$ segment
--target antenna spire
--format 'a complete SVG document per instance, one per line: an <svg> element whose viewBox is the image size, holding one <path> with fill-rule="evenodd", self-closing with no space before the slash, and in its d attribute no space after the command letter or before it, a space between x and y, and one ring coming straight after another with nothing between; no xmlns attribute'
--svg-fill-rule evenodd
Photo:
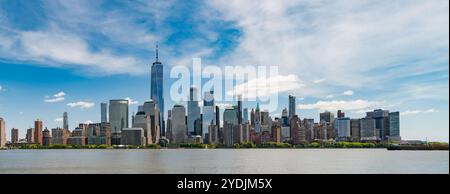
<svg viewBox="0 0 450 194"><path fill-rule="evenodd" d="M156 48L156 62L158 62L158 56L159 58L158 53L158 43L157 41Z"/></svg>

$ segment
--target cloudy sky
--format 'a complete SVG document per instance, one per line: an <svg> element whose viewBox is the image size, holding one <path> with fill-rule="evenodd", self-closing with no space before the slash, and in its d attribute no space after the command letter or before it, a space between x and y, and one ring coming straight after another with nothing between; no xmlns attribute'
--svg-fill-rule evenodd
<svg viewBox="0 0 450 194"><path fill-rule="evenodd" d="M78 122L96 122L100 120L100 103L117 98L129 98L132 112L149 96L149 65L154 59L155 42L160 42L160 59L164 64L167 78L171 68L178 65L190 66L194 57L201 57L204 65L227 66L244 66L251 65L278 66L280 75L267 80L277 80L281 89L277 110L271 113L276 117L287 104L287 94L297 95L297 112L302 117L318 119L318 113L325 110L334 111L341 108L349 117L363 117L368 109L382 108L401 112L401 134L404 138L449 141L449 2L445 0L395 0L378 1L374 0L304 1L237 0L217 1L90 1L53 0L47 1L0 0L0 116L6 120L8 138L10 127L20 128L21 138L36 118L40 118L48 128L61 126L62 111L69 112L71 130ZM177 79L165 79L166 89ZM250 108L256 105L254 101L243 104ZM175 103L167 99L166 110ZM220 102L224 105L234 102ZM249 80L248 85L256 82Z"/></svg>

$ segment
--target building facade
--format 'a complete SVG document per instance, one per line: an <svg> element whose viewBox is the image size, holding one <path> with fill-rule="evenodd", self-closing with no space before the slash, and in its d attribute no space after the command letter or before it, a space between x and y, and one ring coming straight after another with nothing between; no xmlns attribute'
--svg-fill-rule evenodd
<svg viewBox="0 0 450 194"><path fill-rule="evenodd" d="M125 99L118 99L114 100L110 100L109 107L109 119L111 127L112 144L115 145L119 145L120 143L120 138L121 132L123 128L128 128L129 108L129 101Z"/></svg>

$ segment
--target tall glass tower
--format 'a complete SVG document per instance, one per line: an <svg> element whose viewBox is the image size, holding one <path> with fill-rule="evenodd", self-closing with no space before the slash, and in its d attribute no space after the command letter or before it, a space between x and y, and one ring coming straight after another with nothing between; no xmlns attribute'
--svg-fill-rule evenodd
<svg viewBox="0 0 450 194"><path fill-rule="evenodd" d="M156 102L158 104L160 116L159 117L159 124L161 132L161 136L165 136L165 127L164 114L165 110L164 108L163 87L163 66L161 62L159 61L158 56L158 43L156 46L156 61L152 64L151 69L151 91L150 95L152 100Z"/></svg>

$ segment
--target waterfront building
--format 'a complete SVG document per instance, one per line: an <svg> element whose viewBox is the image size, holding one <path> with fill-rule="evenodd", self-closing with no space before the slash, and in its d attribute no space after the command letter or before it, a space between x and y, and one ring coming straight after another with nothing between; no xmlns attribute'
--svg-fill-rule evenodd
<svg viewBox="0 0 450 194"><path fill-rule="evenodd" d="M363 141L374 141L379 140L378 135L378 130L376 127L376 123L375 119L368 117L364 118L361 118L360 121L360 140Z"/></svg>
<svg viewBox="0 0 450 194"><path fill-rule="evenodd" d="M5 147L6 143L6 123L4 119L2 118L0 118L0 148L3 147Z"/></svg>
<svg viewBox="0 0 450 194"><path fill-rule="evenodd" d="M93 145L98 145L102 144L101 139L100 130L101 132L101 123L92 123L88 125L86 129L86 144Z"/></svg>
<svg viewBox="0 0 450 194"><path fill-rule="evenodd" d="M18 143L19 141L19 129L15 128L12 128L11 131L11 143Z"/></svg>
<svg viewBox="0 0 450 194"><path fill-rule="evenodd" d="M234 141L242 139L239 137L233 138L233 135L239 135L239 130L240 128L238 122L238 112L236 108L234 107L230 107L226 108L223 114L223 120L224 124L223 126L224 144L229 147L233 146L234 143L239 143ZM236 132L233 131L238 131Z"/></svg>
<svg viewBox="0 0 450 194"><path fill-rule="evenodd" d="M125 99L118 99L114 100L110 100L109 107L109 119L111 127L112 144L115 145L119 145L120 143L120 138L121 132L123 128L128 128L129 110L129 101Z"/></svg>
<svg viewBox="0 0 450 194"><path fill-rule="evenodd" d="M162 136L165 136L165 125L164 114L165 108L164 110L163 86L163 82L164 68L163 64L159 61L158 50L158 43L156 46L156 59L153 63L151 67L151 91L150 96L153 101L157 104L159 112L158 117L158 125L160 130L159 134Z"/></svg>
<svg viewBox="0 0 450 194"><path fill-rule="evenodd" d="M86 130L88 126L88 124L84 124L80 123L78 127L77 127L72 131L71 135L67 140L67 144L70 145L75 145L82 146L86 145Z"/></svg>
<svg viewBox="0 0 450 194"><path fill-rule="evenodd" d="M146 115L145 111L144 110L144 106L138 106L140 107L138 111L134 117L132 125L132 128L142 128L144 132L144 136L146 139L145 145L146 144L153 144L153 140L151 126L151 122L150 115Z"/></svg>
<svg viewBox="0 0 450 194"><path fill-rule="evenodd" d="M351 139L353 142L357 142L360 141L360 119L352 119L350 120L351 130Z"/></svg>
<svg viewBox="0 0 450 194"><path fill-rule="evenodd" d="M104 122L103 121L100 125L100 136L101 144L105 144L109 146L111 146L111 128L110 123Z"/></svg>
<svg viewBox="0 0 450 194"><path fill-rule="evenodd" d="M246 124L244 121L244 124L241 124L242 136L242 141L245 142L251 141L250 136L250 128L251 128L249 123L247 122Z"/></svg>
<svg viewBox="0 0 450 194"><path fill-rule="evenodd" d="M339 141L349 141L351 137L350 120L350 118L346 117L340 117L335 120L335 125L337 137L335 138Z"/></svg>
<svg viewBox="0 0 450 194"><path fill-rule="evenodd" d="M315 138L313 139L320 140L325 140L329 139L327 137L328 128L329 124L323 123L315 123L314 126L314 132Z"/></svg>
<svg viewBox="0 0 450 194"><path fill-rule="evenodd" d="M200 106L199 108L198 97L198 90L196 87L192 86L190 89L190 93L189 97L188 106L187 124L188 132L189 135L202 135L198 127L195 126L196 122L201 121ZM197 131L196 129L197 127Z"/></svg>
<svg viewBox="0 0 450 194"><path fill-rule="evenodd" d="M400 130L400 113L398 112L390 112L388 116L389 120L389 141L401 141Z"/></svg>
<svg viewBox="0 0 450 194"><path fill-rule="evenodd" d="M261 114L259 104L258 102L257 105L254 115L254 129L256 133L260 133L261 131Z"/></svg>
<svg viewBox="0 0 450 194"><path fill-rule="evenodd" d="M305 128L305 138L307 142L309 142L313 140L314 140L314 119L305 119L307 118L303 119L303 121Z"/></svg>
<svg viewBox="0 0 450 194"><path fill-rule="evenodd" d="M103 123L107 123L108 121L107 117L108 113L107 114L108 109L107 111L108 104L106 103L101 103L100 105L101 111L100 109L101 115L101 122Z"/></svg>
<svg viewBox="0 0 450 194"><path fill-rule="evenodd" d="M250 123L252 127L255 127L255 112L253 108L252 109L250 115Z"/></svg>
<svg viewBox="0 0 450 194"><path fill-rule="evenodd" d="M34 128L31 128L27 129L26 137L27 143L34 143Z"/></svg>
<svg viewBox="0 0 450 194"><path fill-rule="evenodd" d="M170 142L172 142L172 125L171 110L168 110L167 119L166 134L165 138Z"/></svg>
<svg viewBox="0 0 450 194"><path fill-rule="evenodd" d="M243 115L242 110L242 95L238 95L237 97L238 99L238 103L236 109L237 107L238 113L238 124L242 124L242 119Z"/></svg>
<svg viewBox="0 0 450 194"><path fill-rule="evenodd" d="M63 114L63 128L65 129L69 129L69 127L68 114L69 113L65 112Z"/></svg>
<svg viewBox="0 0 450 194"><path fill-rule="evenodd" d="M121 145L133 145L140 146L145 145L146 142L144 134L144 130L141 128L125 128L122 130L121 139Z"/></svg>
<svg viewBox="0 0 450 194"><path fill-rule="evenodd" d="M186 143L187 139L187 135L186 116L186 111L184 106L179 104L177 104L172 108L171 115L171 124L172 138L171 142L175 144L177 144Z"/></svg>
<svg viewBox="0 0 450 194"><path fill-rule="evenodd" d="M290 141L290 127L288 126L283 126L281 129L281 138L283 142L288 141Z"/></svg>
<svg viewBox="0 0 450 194"><path fill-rule="evenodd" d="M335 117L334 119L334 114L330 112L326 111L322 113L320 113L320 122L323 123L327 123L331 124L334 123Z"/></svg>
<svg viewBox="0 0 450 194"><path fill-rule="evenodd" d="M67 140L70 136L70 131L68 129L62 128L56 127L58 128L55 128L51 129L52 140L52 144L65 145L67 144Z"/></svg>
<svg viewBox="0 0 450 194"><path fill-rule="evenodd" d="M208 142L211 144L217 144L219 143L218 130L219 132L218 127L217 125L209 125L208 128L208 136L209 134Z"/></svg>
<svg viewBox="0 0 450 194"><path fill-rule="evenodd" d="M282 141L281 130L281 121L277 119L272 126L272 141L279 143Z"/></svg>
<svg viewBox="0 0 450 194"><path fill-rule="evenodd" d="M207 132L208 127L211 123L216 124L215 117L216 119L216 116L214 112L215 111L214 92L214 91L210 90L212 91L206 92L204 94L203 113L202 116L202 130L203 128L202 135L202 136L205 140L207 136Z"/></svg>
<svg viewBox="0 0 450 194"><path fill-rule="evenodd" d="M295 114L296 116L296 97L291 95L289 95L289 116L290 120Z"/></svg>
<svg viewBox="0 0 450 194"><path fill-rule="evenodd" d="M282 122L282 126L289 126L289 121L288 112L287 108L285 108L282 110L282 114L281 118Z"/></svg>
<svg viewBox="0 0 450 194"><path fill-rule="evenodd" d="M150 126L152 139L152 143L157 144L158 144L159 140L161 137L161 126L160 126L158 121L160 121L159 116L161 115L160 112L159 106L156 104L154 100L147 100L146 102L145 100L143 107L145 114L146 115L150 117Z"/></svg>
<svg viewBox="0 0 450 194"><path fill-rule="evenodd" d="M43 136L42 145L45 146L50 146L52 142L52 137L49 130L46 127L43 131L42 138Z"/></svg>
<svg viewBox="0 0 450 194"><path fill-rule="evenodd" d="M299 117L296 115L294 115L290 120L290 127L291 143L294 144L301 144L305 143L305 128Z"/></svg>
<svg viewBox="0 0 450 194"><path fill-rule="evenodd" d="M42 132L43 124L41 120L37 119L35 122L34 133L34 143L36 144L40 144L40 145L44 144L42 142Z"/></svg>
<svg viewBox="0 0 450 194"><path fill-rule="evenodd" d="M248 124L249 123L248 114L248 108L244 108L243 111L243 122L244 124Z"/></svg>

